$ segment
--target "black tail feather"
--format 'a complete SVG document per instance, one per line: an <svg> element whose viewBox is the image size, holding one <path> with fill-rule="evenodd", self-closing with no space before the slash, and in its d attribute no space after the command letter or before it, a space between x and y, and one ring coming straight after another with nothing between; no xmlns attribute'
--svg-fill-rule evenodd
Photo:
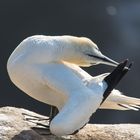
<svg viewBox="0 0 140 140"><path fill-rule="evenodd" d="M130 69L132 65L132 64L131 62L127 68L126 66L128 62L128 60L126 60L124 61L117 66L113 71L113 72L106 77L105 76L104 80L107 84L108 86L103 95L103 96L104 97L102 102L101 105L109 95L111 92L117 85L124 76Z"/></svg>

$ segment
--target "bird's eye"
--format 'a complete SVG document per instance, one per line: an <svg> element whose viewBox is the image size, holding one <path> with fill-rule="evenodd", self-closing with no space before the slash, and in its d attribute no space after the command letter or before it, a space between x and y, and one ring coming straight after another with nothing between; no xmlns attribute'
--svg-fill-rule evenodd
<svg viewBox="0 0 140 140"><path fill-rule="evenodd" d="M99 48L98 47L94 47L97 48L95 49L99 51Z"/></svg>
<svg viewBox="0 0 140 140"><path fill-rule="evenodd" d="M89 53L86 53L86 55L90 57L94 57L94 55Z"/></svg>

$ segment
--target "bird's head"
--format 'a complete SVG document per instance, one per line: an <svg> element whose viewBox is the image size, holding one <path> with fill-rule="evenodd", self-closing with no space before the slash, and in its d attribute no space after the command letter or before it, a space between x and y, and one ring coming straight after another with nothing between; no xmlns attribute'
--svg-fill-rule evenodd
<svg viewBox="0 0 140 140"><path fill-rule="evenodd" d="M74 49L73 49L74 51L72 56L70 60L68 61L72 61L71 62L76 64L80 66L88 66L100 64L104 64L113 66L117 66L118 64L117 62L109 58L101 53L101 52L95 43L90 40L90 39L83 37L78 38L76 37L71 40L72 43L70 44L72 45ZM69 50L69 54L71 51L72 50Z"/></svg>

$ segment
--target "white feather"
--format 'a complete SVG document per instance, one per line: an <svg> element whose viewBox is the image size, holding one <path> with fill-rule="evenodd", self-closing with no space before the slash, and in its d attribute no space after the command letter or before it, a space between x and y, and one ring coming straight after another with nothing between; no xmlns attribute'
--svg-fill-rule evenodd
<svg viewBox="0 0 140 140"><path fill-rule="evenodd" d="M101 106L100 108L103 109L109 109L124 110L133 110L138 111L140 107L140 99L132 97L130 97L123 95L120 91L116 90L113 90L109 96L106 100Z"/></svg>
<svg viewBox="0 0 140 140"><path fill-rule="evenodd" d="M63 135L70 134L79 129L83 126L88 122L91 115L98 109L103 98L103 94L107 86L103 79L107 74L100 75L96 77L93 77L79 67L79 66L88 66L92 63L101 63L101 61L96 59L95 60L85 55L88 53L96 55L103 57L102 53L97 50L97 46L90 40L86 38L80 38L69 36L59 36L55 37L45 36L32 36L22 41L12 54L9 59L7 65L8 72L11 79L15 85L27 94L32 97L42 102L55 106L60 110L57 116L51 121L50 125L50 129L53 134L58 135ZM100 108L117 109L131 109L136 110L140 104L139 103L139 99L129 97L119 94L118 95L119 91L114 90ZM122 104L126 107L124 108L118 105L119 104ZM114 61L111 62L115 63Z"/></svg>

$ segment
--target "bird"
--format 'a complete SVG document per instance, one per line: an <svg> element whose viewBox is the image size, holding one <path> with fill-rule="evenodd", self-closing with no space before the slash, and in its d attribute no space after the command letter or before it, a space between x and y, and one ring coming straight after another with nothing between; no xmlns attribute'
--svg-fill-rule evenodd
<svg viewBox="0 0 140 140"><path fill-rule="evenodd" d="M96 112L97 109L108 109L127 110L131 109L134 110L138 110L140 103L140 99L129 97L124 95L119 91L114 88L125 74L130 70L131 64L127 67L128 60L126 60L120 64L101 53L98 47L93 41L88 38L84 37L79 37L67 35L59 36L55 36L35 35L26 38L22 41L12 53L9 58L7 64L7 70L10 78L13 83L21 90L33 98L41 102L48 104L52 106L52 110L50 118L49 129L52 134L59 136L73 134L82 128L89 120L92 114ZM96 76L92 76L82 69L81 67L87 67L92 66L98 64L103 64L113 66L117 68L111 73L107 73Z"/></svg>

